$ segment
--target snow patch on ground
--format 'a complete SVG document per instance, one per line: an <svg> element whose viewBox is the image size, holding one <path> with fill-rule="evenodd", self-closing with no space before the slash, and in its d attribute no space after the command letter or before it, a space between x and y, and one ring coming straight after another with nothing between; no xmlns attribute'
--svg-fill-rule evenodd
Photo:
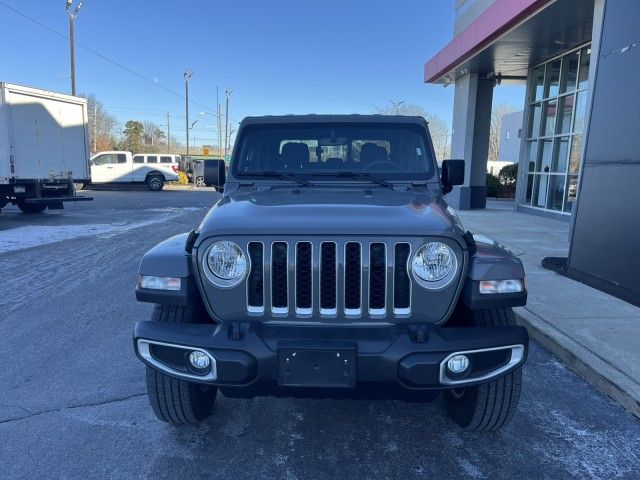
<svg viewBox="0 0 640 480"><path fill-rule="evenodd" d="M0 254L77 238L99 235L121 233L167 220L177 214L198 210L200 208L164 208L151 210L161 214L152 219L132 223L118 222L103 224L66 225L48 226L25 226L3 231L0 231Z"/></svg>

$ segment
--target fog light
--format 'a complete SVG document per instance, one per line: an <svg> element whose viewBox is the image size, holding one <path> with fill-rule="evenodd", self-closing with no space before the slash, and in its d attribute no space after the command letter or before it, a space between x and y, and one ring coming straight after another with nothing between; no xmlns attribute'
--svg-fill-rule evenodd
<svg viewBox="0 0 640 480"><path fill-rule="evenodd" d="M447 362L447 368L450 372L454 374L459 375L465 372L469 367L470 363L469 359L466 355L458 354L450 358Z"/></svg>
<svg viewBox="0 0 640 480"><path fill-rule="evenodd" d="M209 356L204 353L200 351L192 351L189 355L189 361L192 366L197 369L201 370L209 367L211 362Z"/></svg>

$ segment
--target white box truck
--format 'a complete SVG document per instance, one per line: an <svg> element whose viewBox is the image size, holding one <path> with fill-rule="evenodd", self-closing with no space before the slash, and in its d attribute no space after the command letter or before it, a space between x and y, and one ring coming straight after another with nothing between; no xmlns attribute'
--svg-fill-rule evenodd
<svg viewBox="0 0 640 480"><path fill-rule="evenodd" d="M89 145L87 106L85 99L44 90L0 82L0 209L9 203L16 204L24 213L39 213L47 209L61 209L66 201L92 200L87 197L76 196L73 182L84 183L89 181Z"/></svg>

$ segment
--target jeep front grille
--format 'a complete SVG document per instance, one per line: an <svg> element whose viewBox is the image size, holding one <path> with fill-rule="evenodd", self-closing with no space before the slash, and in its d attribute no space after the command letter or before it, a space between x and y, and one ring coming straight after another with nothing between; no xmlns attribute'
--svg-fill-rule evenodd
<svg viewBox="0 0 640 480"><path fill-rule="evenodd" d="M407 265L410 255L411 248L409 243L394 243L349 241L345 242L277 241L266 243L249 241L247 247L251 268L247 278L247 310L251 313L267 313L273 316L324 317L334 317L342 314L349 318L366 316L381 318L389 314L406 315L411 312L411 286Z"/></svg>

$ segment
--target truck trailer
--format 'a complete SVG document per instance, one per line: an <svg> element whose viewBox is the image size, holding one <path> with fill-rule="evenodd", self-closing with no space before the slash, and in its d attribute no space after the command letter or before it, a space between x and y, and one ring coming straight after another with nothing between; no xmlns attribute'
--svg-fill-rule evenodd
<svg viewBox="0 0 640 480"><path fill-rule="evenodd" d="M10 203L15 204L23 213L40 213L47 209L63 209L63 202L91 200L91 198L76 195L74 182L85 183L89 181L89 145L87 105L87 99L34 88L0 82L0 209Z"/></svg>

